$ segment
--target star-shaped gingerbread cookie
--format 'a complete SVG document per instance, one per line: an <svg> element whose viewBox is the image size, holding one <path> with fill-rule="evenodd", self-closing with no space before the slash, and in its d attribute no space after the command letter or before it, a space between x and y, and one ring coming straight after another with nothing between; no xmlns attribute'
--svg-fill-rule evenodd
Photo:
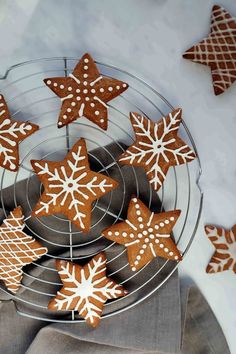
<svg viewBox="0 0 236 354"><path fill-rule="evenodd" d="M158 190L162 185L166 177L169 167L172 166L184 164L193 160L196 156L192 149L177 135L182 118L182 109L176 109L163 118L157 123L155 123L146 117L134 112L130 113L130 118L134 131L136 139L134 143L120 156L118 161L122 164L126 165L141 166L144 168L150 183L155 190Z"/></svg>
<svg viewBox="0 0 236 354"><path fill-rule="evenodd" d="M17 171L19 167L19 143L39 129L37 125L27 122L21 122L13 120L10 115L8 107L3 96L4 95L0 95L0 166L11 171Z"/></svg>
<svg viewBox="0 0 236 354"><path fill-rule="evenodd" d="M175 224L180 214L180 210L175 210L156 214L152 212L137 198L132 198L129 205L128 210L127 220L109 227L102 232L102 235L106 238L115 242L123 245L127 248L128 260L131 267L132 271L138 270L151 261L156 257L161 257L167 259L179 261L182 257L178 249L170 235Z"/></svg>
<svg viewBox="0 0 236 354"><path fill-rule="evenodd" d="M83 231L88 232L90 228L91 220L91 206L92 202L109 192L117 187L118 183L114 180L102 174L91 171L89 165L85 139L80 139L67 154L63 161L56 162L44 160L32 160L31 163L34 170L43 184L44 190L32 213L33 216L46 216L58 213L63 214Z"/></svg>
<svg viewBox="0 0 236 354"><path fill-rule="evenodd" d="M88 54L84 54L72 72L68 77L60 77L48 78L44 80L45 84L61 99L62 105L58 121L58 127L60 128L83 116L85 117L106 131L108 122L108 108L107 103L122 93L128 88L128 84L113 78L104 76L99 72L95 63L91 56Z"/></svg>
<svg viewBox="0 0 236 354"><path fill-rule="evenodd" d="M197 63L203 64L209 66L211 70L215 95L221 94L233 84L236 79L236 19L231 16L225 9L220 6L214 5L212 9L210 34L200 42L189 49L183 54L183 57Z"/></svg>
<svg viewBox="0 0 236 354"><path fill-rule="evenodd" d="M60 260L56 261L56 267L62 282L63 286L57 293L56 297L51 300L48 305L48 309L60 311L61 310L74 310L79 312L79 315L85 318L87 324L91 325L93 327L98 327L104 304L108 300L122 297L128 293L122 286L116 283L111 279L106 277L106 257L104 253L100 253L91 259L91 261L83 267L74 263Z"/></svg>
<svg viewBox="0 0 236 354"><path fill-rule="evenodd" d="M212 243L216 250L209 263L206 269L206 273L212 273L221 272L227 270L232 270L236 275L236 225L234 225L232 229L229 230L211 225L206 225L205 230L206 234Z"/></svg>
<svg viewBox="0 0 236 354"><path fill-rule="evenodd" d="M20 286L23 275L23 271L22 268L26 265L31 263L37 260L45 254L47 253L47 248L43 247L38 241L23 232L25 225L21 207L16 207L3 222L0 228L0 280L2 280L9 291L16 293Z"/></svg>

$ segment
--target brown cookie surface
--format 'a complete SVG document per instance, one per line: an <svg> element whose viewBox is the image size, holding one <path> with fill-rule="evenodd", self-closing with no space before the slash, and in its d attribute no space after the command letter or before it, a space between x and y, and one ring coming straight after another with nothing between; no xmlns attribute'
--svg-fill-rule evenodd
<svg viewBox="0 0 236 354"><path fill-rule="evenodd" d="M2 280L9 291L16 293L20 286L23 275L22 268L26 265L31 263L37 260L45 254L47 253L47 248L43 247L38 241L23 232L25 225L21 207L16 207L3 222L0 228L0 280Z"/></svg>
<svg viewBox="0 0 236 354"><path fill-rule="evenodd" d="M221 272L227 270L232 270L236 275L236 225L234 225L232 229L228 230L223 228L212 225L205 226L205 231L207 236L212 243L216 250L211 259L206 269L206 273L214 273Z"/></svg>
<svg viewBox="0 0 236 354"><path fill-rule="evenodd" d="M223 7L215 5L212 9L210 34L200 42L187 50L183 55L183 57L197 63L203 64L208 66L211 68L212 78L215 95L221 94L233 84L236 79L236 19L231 16Z"/></svg>
<svg viewBox="0 0 236 354"><path fill-rule="evenodd" d="M178 131L182 118L182 109L177 109L169 113L166 117L162 117L159 122L155 123L146 117L134 112L130 113L130 118L136 138L135 142L121 155L118 161L124 165L142 166L147 174L147 177L154 190L158 190L162 185L166 177L169 167L172 166L184 164L193 160L196 156L192 149L181 139L178 136Z"/></svg>
<svg viewBox="0 0 236 354"><path fill-rule="evenodd" d="M11 171L17 171L19 167L19 143L25 139L39 129L37 125L27 122L22 122L16 121L11 118L9 110L4 98L3 95L0 95L0 148L0 166L7 169Z"/></svg>
<svg viewBox="0 0 236 354"><path fill-rule="evenodd" d="M89 232L91 221L91 206L92 202L109 192L117 187L118 183L114 180L100 173L96 173L90 170L85 140L81 137L67 154L63 161L56 162L44 160L32 160L31 163L34 170L44 186L44 190L31 215L38 217L52 215L58 213L62 213L78 227L85 232Z"/></svg>
<svg viewBox="0 0 236 354"><path fill-rule="evenodd" d="M100 253L91 259L89 263L83 266L70 262L61 260L56 261L56 268L63 284L63 286L54 298L48 303L48 309L60 311L61 310L74 310L79 312L79 315L85 319L87 324L95 327L99 324L104 304L108 300L125 296L127 292L122 286L116 283L111 279L106 277L106 257L104 253Z"/></svg>
<svg viewBox="0 0 236 354"><path fill-rule="evenodd" d="M118 223L106 229L101 234L108 239L123 245L127 248L128 261L133 271L138 270L151 261L156 257L160 257L178 261L182 259L181 255L170 235L175 224L180 214L180 210L175 210L156 214L152 212L137 198L132 198L129 205L128 210L127 219L123 222Z"/></svg>
<svg viewBox="0 0 236 354"><path fill-rule="evenodd" d="M101 75L94 61L90 55L85 53L78 63L71 74L66 77L60 77L48 78L44 80L45 84L61 99L62 103L61 109L58 121L58 128L60 128L83 116L85 117L105 130L107 129L108 119L107 103L111 100L118 96L128 88L128 84L110 77L105 77Z"/></svg>

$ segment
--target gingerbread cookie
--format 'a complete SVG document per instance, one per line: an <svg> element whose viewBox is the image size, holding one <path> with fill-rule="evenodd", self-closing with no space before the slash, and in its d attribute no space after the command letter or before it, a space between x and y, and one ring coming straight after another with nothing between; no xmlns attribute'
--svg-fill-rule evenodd
<svg viewBox="0 0 236 354"><path fill-rule="evenodd" d="M156 257L161 257L167 259L179 261L183 258L181 255L170 235L175 224L180 214L180 210L175 210L156 214L152 212L137 198L132 198L129 205L128 210L127 220L109 227L102 232L102 235L108 239L114 241L127 247L128 261L131 267L132 271L138 270L151 261Z"/></svg>
<svg viewBox="0 0 236 354"><path fill-rule="evenodd" d="M79 315L85 319L87 324L91 325L92 327L96 327L99 323L104 304L108 300L125 296L127 292L122 286L117 284L111 279L106 277L106 257L104 253L100 253L91 259L91 261L83 267L68 261L57 260L56 265L59 275L63 284L63 286L57 293L56 297L51 300L48 305L48 309L60 311L61 310L74 310L79 312Z"/></svg>
<svg viewBox="0 0 236 354"><path fill-rule="evenodd" d="M3 95L0 95L0 166L7 169L11 171L17 171L19 167L19 143L39 129L37 125L27 122L19 122L12 119L9 112L8 108Z"/></svg>
<svg viewBox="0 0 236 354"><path fill-rule="evenodd" d="M233 84L236 79L236 19L231 16L225 9L217 5L212 7L211 23L210 34L200 42L189 49L183 54L183 57L197 63L209 66L211 70L215 95L221 94Z"/></svg>
<svg viewBox="0 0 236 354"><path fill-rule="evenodd" d="M182 109L176 109L163 118L157 123L155 123L146 117L134 112L130 113L130 119L135 133L136 139L134 143L121 155L118 161L124 165L142 166L146 173L150 183L155 190L158 190L162 185L166 177L169 167L172 166L184 164L193 160L196 156L193 151L183 140L178 137L178 131L181 121Z"/></svg>
<svg viewBox="0 0 236 354"><path fill-rule="evenodd" d="M108 121L107 103L118 96L128 88L128 84L110 77L105 77L99 72L95 63L91 56L88 54L84 54L72 72L68 77L60 77L48 78L44 80L45 84L62 100L62 106L58 121L58 128L60 128L83 116L85 117L105 130L107 129Z"/></svg>
<svg viewBox="0 0 236 354"><path fill-rule="evenodd" d="M23 275L22 267L35 261L47 253L47 248L44 247L32 237L23 232L25 225L21 207L16 207L3 222L0 228L0 280L2 280L9 291L16 293L20 286Z"/></svg>
<svg viewBox="0 0 236 354"><path fill-rule="evenodd" d="M85 139L80 139L67 154L63 161L56 162L44 160L32 160L31 163L34 170L44 186L44 191L39 200L32 213L33 216L46 216L61 213L63 214L83 231L88 232L90 228L91 220L91 206L92 202L109 192L117 187L118 183L114 180L102 174L91 171L89 165Z"/></svg>
<svg viewBox="0 0 236 354"><path fill-rule="evenodd" d="M206 269L206 273L212 273L221 272L227 270L232 270L236 275L236 225L234 225L232 229L228 230L223 228L210 225L206 225L205 230L206 234L212 243L216 250L209 263Z"/></svg>

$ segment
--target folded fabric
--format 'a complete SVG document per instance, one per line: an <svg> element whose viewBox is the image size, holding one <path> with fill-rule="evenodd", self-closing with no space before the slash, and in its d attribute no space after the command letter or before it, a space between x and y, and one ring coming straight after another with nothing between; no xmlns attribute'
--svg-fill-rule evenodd
<svg viewBox="0 0 236 354"><path fill-rule="evenodd" d="M30 354L51 353L144 353L179 353L181 349L181 342L183 337L183 353L189 354L210 353L229 353L224 337L218 324L208 305L197 290L189 292L186 311L186 300L183 306L186 319L186 326L181 325L181 310L180 287L176 270L166 283L149 298L128 310L114 316L102 319L98 328L94 330L82 323L49 323L18 315L18 311L37 316L41 313L32 306L16 299L11 300L11 295L0 290L0 298L6 301L1 302L0 313L0 353L26 353ZM115 165L109 169L109 175L118 181L120 185L113 193L111 202L108 195L102 198L93 210L93 224L104 214L104 209L110 204L109 209L111 216L107 215L85 236L81 234L72 236L84 242L86 237L91 239L100 235L102 229L115 221L113 214L125 217L129 200L132 194L138 195L147 205L151 199L153 210L158 211L161 207L157 194L149 195L149 185L143 172L137 168L138 191L133 169L125 166L121 167ZM49 254L58 257L69 257L69 248L57 245L69 242L68 231L68 222L52 216L39 220L32 218L27 220L28 232L38 237L49 250ZM16 298L46 306L50 298L40 295L48 292L47 282L40 282L36 279L55 279L55 272L47 272L47 268L55 268L53 258L49 256L38 262L41 267L31 266L26 268L23 285ZM33 176L26 180L20 182L14 187L8 187L2 191L2 196L4 212L0 210L3 219L4 213L11 210L17 205L21 205L26 216L30 215L32 208L38 199L41 187L37 177ZM105 166L111 164L124 148L121 144L114 144L95 150L90 153L90 160L93 170L98 171ZM73 255L80 256L95 253L108 241L98 239L96 243L83 248L82 253L80 248L73 249ZM150 263L148 270L151 274L163 264L163 260L156 260ZM106 252L108 259L114 256L114 253L123 248L117 244L115 247L108 248ZM162 280L155 278L145 289L141 297L155 288L156 282ZM146 280L147 272L141 272L137 280L141 284ZM171 271L173 264L170 263L161 274L163 278ZM126 266L119 280L126 279L130 271ZM139 299L136 293L128 299L127 305L131 302ZM54 313L54 318L62 319L61 314ZM208 321L210 322L214 332L208 327ZM211 351L218 347L224 351ZM56 289L51 288L51 293L55 294ZM200 310L203 306L205 317ZM118 304L113 310L119 309ZM48 273L54 273L48 278ZM195 324L197 319L198 323L197 329Z"/></svg>

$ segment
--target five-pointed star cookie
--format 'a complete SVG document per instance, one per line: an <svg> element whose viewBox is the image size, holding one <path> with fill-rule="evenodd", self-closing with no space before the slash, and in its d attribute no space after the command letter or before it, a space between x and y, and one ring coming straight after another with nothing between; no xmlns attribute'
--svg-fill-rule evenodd
<svg viewBox="0 0 236 354"><path fill-rule="evenodd" d="M48 78L44 80L46 84L55 94L61 98L62 104L61 110L58 121L58 127L60 128L83 116L85 117L106 131L108 123L107 101L108 102L119 95L128 88L128 84L110 77L102 76L92 58L89 54L85 54L68 77L60 77Z"/></svg>
<svg viewBox="0 0 236 354"><path fill-rule="evenodd" d="M45 254L47 253L47 248L44 247L32 237L24 233L23 230L25 226L21 207L16 207L3 222L0 228L0 280L2 280L9 291L16 293L20 286L23 275L23 271L22 268L26 265L31 263L37 260Z"/></svg>
<svg viewBox="0 0 236 354"><path fill-rule="evenodd" d="M91 261L83 267L74 263L60 260L56 261L56 267L62 282L63 286L57 293L56 297L51 300L48 305L48 309L53 310L74 310L79 312L79 315L85 318L87 324L91 325L92 327L96 327L99 323L104 304L108 300L118 298L127 294L127 291L123 287L112 280L106 277L106 257L104 253L100 253L91 259Z"/></svg>
<svg viewBox="0 0 236 354"><path fill-rule="evenodd" d="M200 42L189 49L183 54L183 57L197 63L203 64L209 66L211 69L213 84L215 95L218 95L222 93L233 84L236 79L236 19L231 16L225 9L215 4L212 9L210 34Z"/></svg>
<svg viewBox="0 0 236 354"><path fill-rule="evenodd" d="M135 271L141 268L156 257L161 257L167 259L179 261L182 257L170 235L175 224L180 214L180 210L177 210L156 214L152 212L137 198L132 198L129 205L128 210L127 220L109 227L102 232L102 235L108 239L114 241L127 247L128 261L133 271Z"/></svg>
<svg viewBox="0 0 236 354"><path fill-rule="evenodd" d="M136 113L130 113L130 119L135 133L136 139L134 143L120 156L119 161L121 164L137 166L141 166L143 167L154 190L158 190L162 185L166 177L166 175L170 166L180 165L191 161L195 158L195 154L186 143L177 136L179 127L181 122L182 109L176 109L163 118L157 123L155 123L146 117Z"/></svg>
<svg viewBox="0 0 236 354"><path fill-rule="evenodd" d="M205 230L206 234L212 243L216 250L209 263L206 269L206 273L212 273L221 272L227 270L232 270L236 275L236 225L234 225L232 229L228 230L223 228L210 225L206 225Z"/></svg>
<svg viewBox="0 0 236 354"><path fill-rule="evenodd" d="M34 209L32 215L35 216L45 216L57 213L61 213L65 215L84 232L89 232L91 221L91 206L92 202L109 192L113 189L117 187L118 183L114 180L102 174L91 171L89 165L85 139L80 139L67 154L63 161L56 162L44 160L32 160L31 163L34 170L44 186L44 191Z"/></svg>
<svg viewBox="0 0 236 354"><path fill-rule="evenodd" d="M0 95L0 166L7 169L11 171L17 171L19 167L19 143L39 129L37 125L27 122L21 122L13 120L10 115L8 108L3 95Z"/></svg>

